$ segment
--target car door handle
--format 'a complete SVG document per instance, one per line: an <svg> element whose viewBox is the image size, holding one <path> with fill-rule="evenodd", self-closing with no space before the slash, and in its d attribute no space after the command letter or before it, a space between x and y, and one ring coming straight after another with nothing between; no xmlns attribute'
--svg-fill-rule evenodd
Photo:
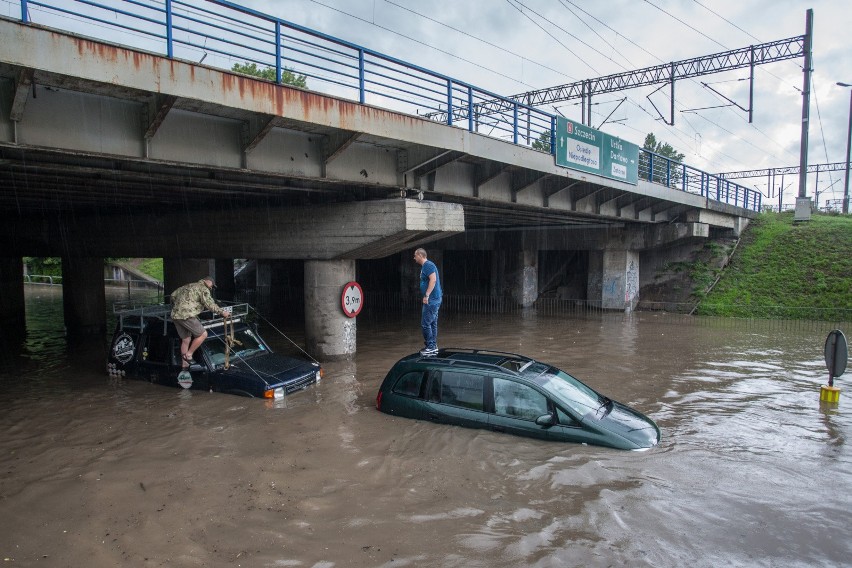
<svg viewBox="0 0 852 568"><path fill-rule="evenodd" d="M428 413L427 416L429 420L436 421L436 422L440 420L440 417L436 414L432 413Z"/></svg>

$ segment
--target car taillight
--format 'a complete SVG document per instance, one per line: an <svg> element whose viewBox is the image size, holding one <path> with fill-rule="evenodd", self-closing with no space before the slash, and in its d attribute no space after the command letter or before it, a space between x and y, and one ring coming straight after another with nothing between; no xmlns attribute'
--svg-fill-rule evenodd
<svg viewBox="0 0 852 568"><path fill-rule="evenodd" d="M381 407L382 393L380 390L377 395L376 402L376 408L381 411Z"/></svg>

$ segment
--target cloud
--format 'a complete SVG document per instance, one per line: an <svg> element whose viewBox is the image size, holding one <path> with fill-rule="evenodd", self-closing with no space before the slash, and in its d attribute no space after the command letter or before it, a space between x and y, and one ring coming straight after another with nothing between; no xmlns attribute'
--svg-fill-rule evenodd
<svg viewBox="0 0 852 568"><path fill-rule="evenodd" d="M805 28L805 12L814 8L814 64L808 163L844 162L849 111L849 90L835 86L836 81L852 82L852 59L847 38L852 25L852 10L838 0L760 0L748 2L728 0L614 0L592 3L575 0L245 0L245 5L507 96L566 83L803 35ZM686 154L685 162L712 172L798 165L802 107L802 59L759 66L755 74L754 123L749 125L746 114L700 83L704 82L743 107L748 107L748 70L729 71L675 83L675 126L664 125L654 106L667 116L669 107L669 88L643 87L594 98L592 123L597 127L622 97L628 96L602 130L641 145L646 133L652 132ZM570 118L580 120L578 100L559 103L559 110ZM842 172L820 175L821 187L842 176ZM837 183L828 198L840 198L843 184Z"/></svg>

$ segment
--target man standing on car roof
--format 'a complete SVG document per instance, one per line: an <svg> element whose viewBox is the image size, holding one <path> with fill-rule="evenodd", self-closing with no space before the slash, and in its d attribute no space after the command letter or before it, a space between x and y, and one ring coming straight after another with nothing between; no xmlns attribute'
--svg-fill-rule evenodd
<svg viewBox="0 0 852 568"><path fill-rule="evenodd" d="M204 341L207 337L207 332L197 317L204 309L226 317L230 316L230 311L219 307L213 299L210 290L216 287L214 280L211 276L206 276L201 280L181 286L171 294L172 311L171 316L178 334L182 338L181 346L182 368L186 369L194 362L193 355L196 350Z"/></svg>
<svg viewBox="0 0 852 568"><path fill-rule="evenodd" d="M437 342L438 324L438 315L442 299L442 290L436 265L427 259L427 252L422 248L418 248L414 253L414 260L421 266L420 279L420 291L422 299L422 310L421 323L425 346L420 353L425 356L432 356L438 354Z"/></svg>

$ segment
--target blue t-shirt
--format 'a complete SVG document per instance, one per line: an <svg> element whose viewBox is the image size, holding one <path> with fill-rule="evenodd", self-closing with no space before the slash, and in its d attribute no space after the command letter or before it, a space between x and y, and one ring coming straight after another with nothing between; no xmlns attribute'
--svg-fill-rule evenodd
<svg viewBox="0 0 852 568"><path fill-rule="evenodd" d="M431 261L427 260L421 267L420 280L420 288L421 296L425 296L429 281L429 276L434 273L435 275L435 286L429 297L429 304L437 304L441 303L442 297L442 291L437 268L435 264Z"/></svg>

